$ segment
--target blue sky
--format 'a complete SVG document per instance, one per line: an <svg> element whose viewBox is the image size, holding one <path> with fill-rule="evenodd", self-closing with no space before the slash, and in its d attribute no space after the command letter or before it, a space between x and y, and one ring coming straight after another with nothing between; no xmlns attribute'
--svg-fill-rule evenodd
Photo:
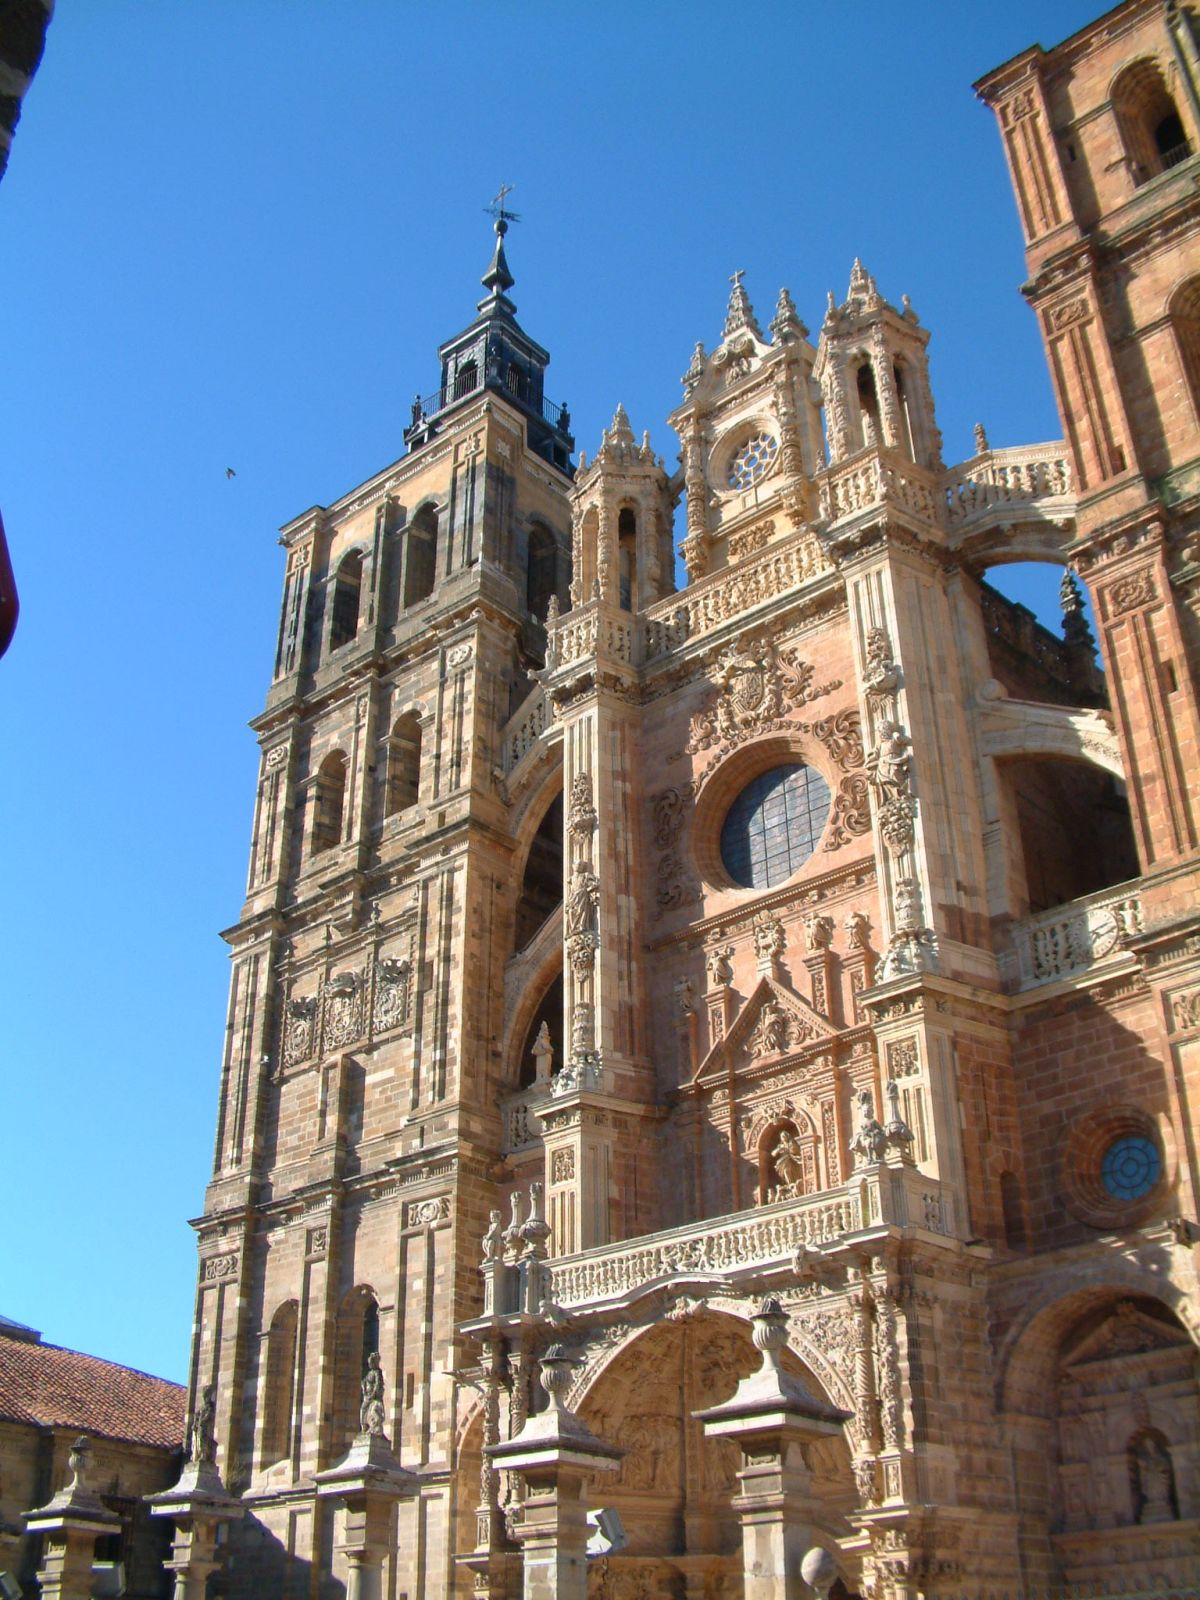
<svg viewBox="0 0 1200 1600"><path fill-rule="evenodd" d="M580 445L592 453L618 399L672 464L678 447L664 426L695 340L719 337L730 273L738 268L764 321L784 283L815 332L829 287L841 296L858 253L891 300L906 292L933 335L931 366L948 462L971 454L971 425L983 419L995 446L1053 439L1059 430L1032 315L1021 300L1022 250L998 135L971 81L1036 40L1050 46L1092 18L1094 4L757 4L403 4L369 0L65 0L55 18L0 191L0 304L5 308L0 498L24 605L16 639L0 670L7 770L0 793L8 940L3 962L7 1219L0 1240L1 1313L40 1327L47 1338L177 1378L185 1374L195 1268L192 1234L211 1160L228 965L217 931L238 918L257 761L246 721L261 707L270 668L282 571L275 530L312 503L327 503L400 455L409 399L436 386L435 346L470 320L491 243L483 207L503 180L516 185L509 255L522 324L553 353L547 394L570 402Z"/></svg>

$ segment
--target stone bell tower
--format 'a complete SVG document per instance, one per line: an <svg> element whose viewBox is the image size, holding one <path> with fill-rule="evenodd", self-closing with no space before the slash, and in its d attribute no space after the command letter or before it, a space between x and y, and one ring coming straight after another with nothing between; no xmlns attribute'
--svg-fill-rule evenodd
<svg viewBox="0 0 1200 1600"><path fill-rule="evenodd" d="M441 385L413 405L404 456L331 505L309 510L283 528L286 574L274 678L255 726L262 749L246 905L227 937L234 965L214 1168L198 1230L201 1261L191 1384L216 1386L221 1472L249 1513L233 1536L231 1595L312 1593L345 1574L340 1515L317 1492L317 1478L342 1462L359 1423L359 1387L370 1355L379 1352L384 1430L404 1466L422 1472L426 1488L401 1507L388 1561L390 1592L443 1595L453 1589L450 1495L456 1392L447 1370L459 1304L478 1291L477 1246L492 1195L483 1186L501 1145L497 1107L504 962L514 946L513 839L500 767L511 712L527 699L545 655L545 618L569 599L572 441L567 410L544 399L545 352L516 322L502 211L476 317L440 349Z"/></svg>

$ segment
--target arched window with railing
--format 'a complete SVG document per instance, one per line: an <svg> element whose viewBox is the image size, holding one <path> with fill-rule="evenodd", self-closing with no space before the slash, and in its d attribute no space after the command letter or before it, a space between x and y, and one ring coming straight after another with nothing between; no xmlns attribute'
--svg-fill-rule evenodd
<svg viewBox="0 0 1200 1600"><path fill-rule="evenodd" d="M1158 63L1147 57L1129 65L1113 83L1111 98L1134 185L1139 185L1179 164L1191 154L1191 146L1177 106L1169 91Z"/></svg>
<svg viewBox="0 0 1200 1600"><path fill-rule="evenodd" d="M478 367L476 361L472 358L461 364L455 375L453 386L453 398L456 400L472 394L478 386Z"/></svg>

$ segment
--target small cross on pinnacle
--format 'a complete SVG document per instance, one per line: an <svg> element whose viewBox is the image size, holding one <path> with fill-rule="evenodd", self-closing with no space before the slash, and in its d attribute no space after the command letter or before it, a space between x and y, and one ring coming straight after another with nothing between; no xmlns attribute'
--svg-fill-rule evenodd
<svg viewBox="0 0 1200 1600"><path fill-rule="evenodd" d="M742 280L744 276L744 270L736 270L730 277L730 281L735 289L740 288Z"/></svg>

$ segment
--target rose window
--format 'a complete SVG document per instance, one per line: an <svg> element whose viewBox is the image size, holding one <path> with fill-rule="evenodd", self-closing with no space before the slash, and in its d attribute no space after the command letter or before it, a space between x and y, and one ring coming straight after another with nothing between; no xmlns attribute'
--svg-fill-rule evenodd
<svg viewBox="0 0 1200 1600"><path fill-rule="evenodd" d="M730 807L721 830L720 851L725 870L738 886L759 889L770 888L787 881L814 852L827 819L830 805L829 785L817 770L801 764L787 764L765 772L746 786Z"/></svg>
<svg viewBox="0 0 1200 1600"><path fill-rule="evenodd" d="M1112 1198L1123 1201L1133 1201L1144 1197L1154 1189L1161 1175L1162 1163L1157 1147L1146 1137L1126 1135L1117 1139L1110 1144L1104 1154L1101 1165L1101 1182Z"/></svg>
<svg viewBox="0 0 1200 1600"><path fill-rule="evenodd" d="M777 440L765 431L760 431L747 440L735 454L730 464L727 476L729 487L740 490L747 489L762 478L772 467L779 448Z"/></svg>

